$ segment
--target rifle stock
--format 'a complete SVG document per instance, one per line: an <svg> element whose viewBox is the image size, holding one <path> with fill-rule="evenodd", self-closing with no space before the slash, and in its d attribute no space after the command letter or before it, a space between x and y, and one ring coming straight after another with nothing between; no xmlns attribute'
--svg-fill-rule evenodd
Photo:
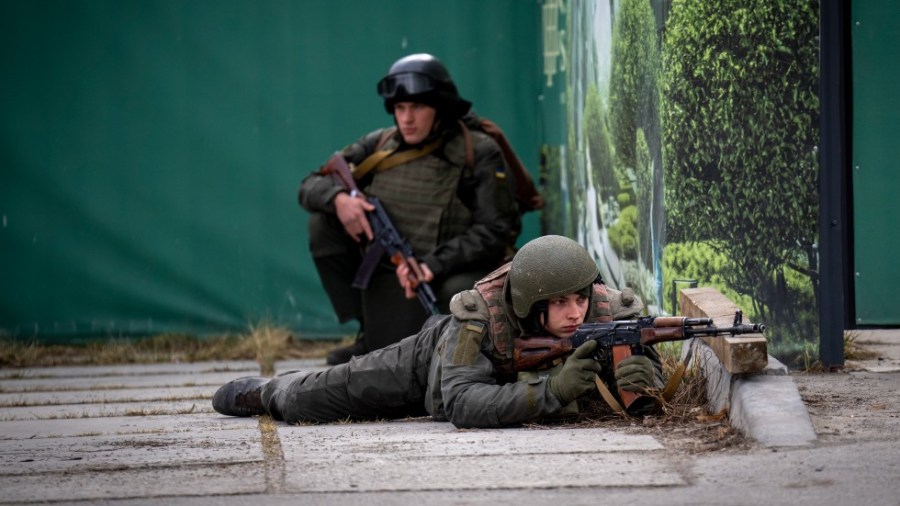
<svg viewBox="0 0 900 506"><path fill-rule="evenodd" d="M516 339L514 349L514 361L516 365L516 369L522 371L536 369L548 366L556 360L568 356L573 350L571 339L566 338L546 337L525 337Z"/></svg>

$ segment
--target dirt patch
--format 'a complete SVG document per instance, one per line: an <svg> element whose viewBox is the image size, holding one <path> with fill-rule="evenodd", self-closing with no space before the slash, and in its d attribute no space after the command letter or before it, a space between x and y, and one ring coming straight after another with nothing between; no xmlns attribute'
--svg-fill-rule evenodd
<svg viewBox="0 0 900 506"><path fill-rule="evenodd" d="M843 371L828 373L794 373L792 377L805 404L820 442L846 442L900 438L900 329L882 330L854 331L850 334L851 346L846 346L846 363Z"/></svg>
<svg viewBox="0 0 900 506"><path fill-rule="evenodd" d="M864 370L835 373L797 374L792 377L805 404L818 437L823 442L837 442L888 439L897 439L900 435L900 372L873 372Z"/></svg>

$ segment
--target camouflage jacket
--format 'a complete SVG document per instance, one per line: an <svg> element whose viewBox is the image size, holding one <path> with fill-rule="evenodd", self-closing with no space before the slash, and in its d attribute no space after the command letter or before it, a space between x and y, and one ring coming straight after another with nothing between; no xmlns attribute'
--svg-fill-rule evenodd
<svg viewBox="0 0 900 506"><path fill-rule="evenodd" d="M536 376L527 380L513 380L499 370L498 357L490 323L492 319L486 302L476 290L459 293L451 303L452 316L448 316L424 332L439 332L429 371L429 379L425 402L426 409L435 418L448 420L458 427L500 427L518 424L560 412L564 406L548 388L546 376ZM607 287L607 294L613 319L625 319L637 316L644 306L640 299ZM510 307L505 309L510 329L521 332ZM596 290L591 302L592 307L596 296Z"/></svg>

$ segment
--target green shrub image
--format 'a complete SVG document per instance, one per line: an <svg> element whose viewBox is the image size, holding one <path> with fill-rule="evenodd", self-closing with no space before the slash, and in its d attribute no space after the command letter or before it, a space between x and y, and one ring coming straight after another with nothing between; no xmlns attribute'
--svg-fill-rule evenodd
<svg viewBox="0 0 900 506"><path fill-rule="evenodd" d="M647 0L622 0L616 15L612 41L612 68L610 80L610 125L613 137L618 172L635 167L635 147L637 128L644 128L658 134L658 78L660 59L654 14Z"/></svg>
<svg viewBox="0 0 900 506"><path fill-rule="evenodd" d="M814 340L817 326L801 312L815 310L815 301L808 295L816 293L817 269L818 172L816 150L818 139L818 2L777 0L748 4L735 0L714 2L673 1L663 45L663 100L662 104L667 240L679 243L707 243L728 260L728 267L719 273L729 293L752 297L754 314L770 326L769 338L783 341ZM666 256L675 253L667 247Z"/></svg>
<svg viewBox="0 0 900 506"><path fill-rule="evenodd" d="M635 260L637 257L637 249L638 245L637 234L637 206L631 205L623 209L615 223L609 229L609 239L613 248L621 258L628 260Z"/></svg>
<svg viewBox="0 0 900 506"><path fill-rule="evenodd" d="M653 198L652 175L653 166L652 159L643 129L638 128L636 136L635 152L636 156L635 175L635 197L638 210L639 254L644 263L650 265L652 258L651 229L651 206Z"/></svg>
<svg viewBox="0 0 900 506"><path fill-rule="evenodd" d="M617 181L614 175L612 149L610 142L606 112L596 85L592 84L588 89L585 99L584 122L584 130L587 137L588 151L591 163L593 180L602 200L606 200L609 196L614 195L618 187Z"/></svg>

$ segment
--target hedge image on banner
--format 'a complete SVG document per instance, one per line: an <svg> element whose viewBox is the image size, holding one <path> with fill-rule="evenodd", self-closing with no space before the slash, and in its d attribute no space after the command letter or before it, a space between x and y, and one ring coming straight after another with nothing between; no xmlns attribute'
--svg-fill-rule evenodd
<svg viewBox="0 0 900 506"><path fill-rule="evenodd" d="M673 303L675 292L691 284L716 287L743 309L749 321L767 324L771 353L794 366L817 353L817 313L818 121L818 3L782 1L747 3L729 0L723 2L624 0L573 5L558 20L560 30L569 33L562 53L567 56L564 84L567 133L565 145L544 145L544 160L547 206L544 222L547 231L573 235L599 260L605 281L616 287L632 286L656 315L678 313Z"/></svg>

